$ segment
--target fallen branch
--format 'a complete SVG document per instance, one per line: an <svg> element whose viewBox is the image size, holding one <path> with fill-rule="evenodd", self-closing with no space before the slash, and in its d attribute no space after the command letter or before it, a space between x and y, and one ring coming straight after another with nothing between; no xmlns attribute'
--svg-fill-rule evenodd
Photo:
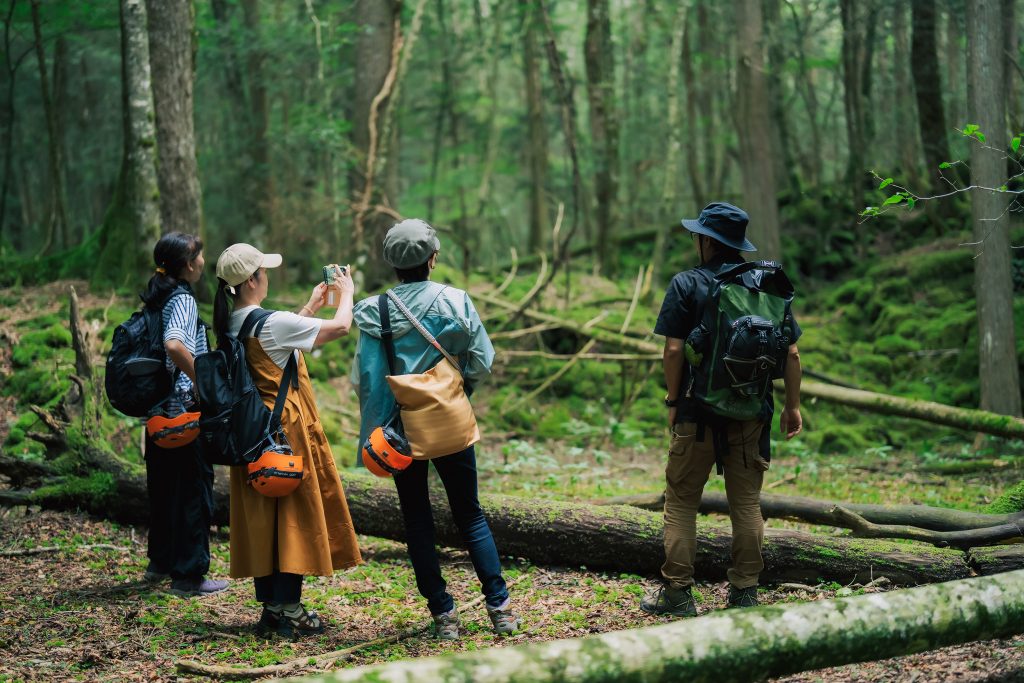
<svg viewBox="0 0 1024 683"><path fill-rule="evenodd" d="M58 552L63 550L76 551L103 550L110 550L130 553L134 550L129 547L119 546L111 544L89 544L67 548L63 548L56 546L51 546L0 551L0 557L9 557L26 556Z"/></svg>
<svg viewBox="0 0 1024 683"><path fill-rule="evenodd" d="M875 538L906 539L929 543L938 547L954 547L965 549L977 546L993 545L1024 537L1021 527L1015 523L964 531L932 531L904 525L879 525L869 522L859 515L841 506L836 506L832 511L836 519L835 526L850 528L856 538Z"/></svg>
<svg viewBox="0 0 1024 683"><path fill-rule="evenodd" d="M322 674L319 680L339 683L361 681L432 681L440 683L485 680L494 683L592 682L613 680L710 682L759 680L816 669L910 654L978 640L1009 637L1024 632L1024 570L995 576L970 579L900 591L755 609L721 611L699 617L638 629L605 633L578 639L544 642L385 663Z"/></svg>

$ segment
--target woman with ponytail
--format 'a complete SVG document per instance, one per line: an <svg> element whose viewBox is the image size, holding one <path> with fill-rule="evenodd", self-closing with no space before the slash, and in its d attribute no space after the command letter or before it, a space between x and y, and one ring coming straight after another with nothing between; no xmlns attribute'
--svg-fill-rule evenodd
<svg viewBox="0 0 1024 683"><path fill-rule="evenodd" d="M146 580L157 581L171 578L171 592L182 597L211 594L228 588L228 581L205 579L210 564L209 535L213 504L213 469L202 456L196 441L172 449L160 447L147 433L145 456L151 521L148 542L149 565L145 574ZM168 370L175 379L171 391L184 411L195 410L194 356L207 351L206 326L200 319L192 286L200 280L205 265L202 242L197 236L173 231L161 237L154 248L155 271L142 297L147 307L162 314L162 332Z"/></svg>
<svg viewBox="0 0 1024 683"><path fill-rule="evenodd" d="M274 405L288 361L293 357L297 360L298 385L288 392L281 419L282 428L294 455L302 458L304 476L296 489L283 497L266 497L248 485L246 467L232 467L230 495L230 553L232 578L254 577L256 599L264 605L256 630L263 636L274 632L288 638L319 634L324 631L324 622L300 603L304 575L329 576L336 570L355 566L362 561L342 485L328 441L324 433L302 352L347 335L351 326L354 286L347 270L335 277L342 298L332 319L314 317L324 304L327 287L321 282L314 289L308 302L297 312L276 311L266 318L258 335L241 339L250 373L268 408ZM282 265L280 254L264 254L249 244L233 244L217 260L218 287L214 309L214 328L219 342L227 335L238 336L247 316L258 309L268 293L268 269Z"/></svg>

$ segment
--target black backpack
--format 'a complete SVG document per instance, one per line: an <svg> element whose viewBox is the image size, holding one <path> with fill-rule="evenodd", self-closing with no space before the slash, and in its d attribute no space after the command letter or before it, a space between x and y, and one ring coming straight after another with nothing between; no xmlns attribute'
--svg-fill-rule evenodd
<svg viewBox="0 0 1024 683"><path fill-rule="evenodd" d="M179 285L157 307L145 304L126 321L115 328L112 339L112 347L106 358L105 389L110 404L121 413L133 417L145 417L154 406L164 400L170 395L175 377L166 369L166 354L164 348L162 314L163 305L172 297L180 293L190 293L189 288Z"/></svg>
<svg viewBox="0 0 1024 683"><path fill-rule="evenodd" d="M214 351L197 355L195 359L196 386L199 397L201 414L199 444L204 458L211 464L234 466L245 465L258 459L262 453L273 445L285 441L281 430L281 416L290 384L297 385L297 363L293 353L286 365L273 411L267 409L250 373L242 340L250 336L258 337L267 319L273 312L258 308L248 314L237 336L224 335L224 345Z"/></svg>

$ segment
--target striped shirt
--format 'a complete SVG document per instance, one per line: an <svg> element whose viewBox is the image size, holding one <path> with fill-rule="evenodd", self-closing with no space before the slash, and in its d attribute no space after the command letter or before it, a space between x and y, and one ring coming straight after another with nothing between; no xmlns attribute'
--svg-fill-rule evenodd
<svg viewBox="0 0 1024 683"><path fill-rule="evenodd" d="M175 294L168 300L162 309L163 339L165 344L171 340L177 340L183 344L192 357L209 350L204 326L200 323L196 300L190 293ZM175 391L186 405L191 405L193 383L186 373L179 371ZM168 355L166 359L166 368L173 374L179 369Z"/></svg>

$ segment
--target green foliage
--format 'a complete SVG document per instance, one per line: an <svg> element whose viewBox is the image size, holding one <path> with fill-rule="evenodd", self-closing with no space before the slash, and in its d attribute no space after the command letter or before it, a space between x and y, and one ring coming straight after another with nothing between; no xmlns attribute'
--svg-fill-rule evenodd
<svg viewBox="0 0 1024 683"><path fill-rule="evenodd" d="M997 499L987 507L985 511L994 514L1006 514L1024 511L1024 482L1020 482L1006 491Z"/></svg>

